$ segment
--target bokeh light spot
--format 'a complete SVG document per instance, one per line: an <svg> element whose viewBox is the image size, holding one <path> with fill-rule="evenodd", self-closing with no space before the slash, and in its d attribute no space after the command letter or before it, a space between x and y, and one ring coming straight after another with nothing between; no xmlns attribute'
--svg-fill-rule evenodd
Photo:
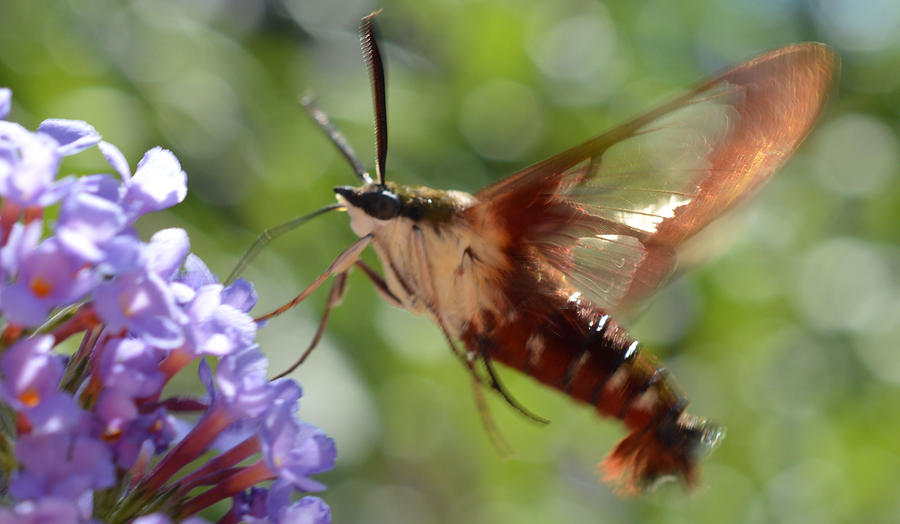
<svg viewBox="0 0 900 524"><path fill-rule="evenodd" d="M873 117L856 113L852 113L826 123L816 132L814 155L816 168L813 172L823 185L836 193L849 196L860 196L870 194L878 190L893 176L900 170L900 145L894 132L888 125Z"/></svg>
<svg viewBox="0 0 900 524"><path fill-rule="evenodd" d="M873 51L882 49L900 42L900 3L895 0L870 0L861 2L854 0L822 0L816 13L821 29L830 37L825 41L833 41L845 48L857 51Z"/></svg>
<svg viewBox="0 0 900 524"><path fill-rule="evenodd" d="M900 296L895 296L892 304L886 308L880 322L867 331L855 347L862 361L872 373L884 381L900 385L900 352L895 341L900 340Z"/></svg>
<svg viewBox="0 0 900 524"><path fill-rule="evenodd" d="M284 0L283 4L292 18L302 27L311 33L326 33L330 31L341 31L354 27L358 24L360 16L367 14L376 8L370 0L331 0L323 2L304 0Z"/></svg>
<svg viewBox="0 0 900 524"><path fill-rule="evenodd" d="M495 80L479 87L468 95L463 102L459 125L462 133L471 146L484 157L496 160L511 161L520 159L528 153L539 138L542 127L542 116L532 90L520 84L506 80Z"/></svg>
<svg viewBox="0 0 900 524"><path fill-rule="evenodd" d="M616 49L617 38L615 27L604 9L560 20L545 30L534 35L528 42L528 51L532 59L546 75L557 78L586 81L599 71L605 70Z"/></svg>
<svg viewBox="0 0 900 524"><path fill-rule="evenodd" d="M892 276L887 262L874 246L862 240L850 238L837 238L822 243L812 249L801 261L794 294L796 306L807 318L809 323L824 330L866 330L877 320L892 290Z"/></svg>

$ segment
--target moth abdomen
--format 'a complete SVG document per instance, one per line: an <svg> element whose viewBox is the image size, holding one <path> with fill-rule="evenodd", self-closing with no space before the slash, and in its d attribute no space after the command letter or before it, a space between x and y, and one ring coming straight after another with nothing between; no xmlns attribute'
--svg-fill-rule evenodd
<svg viewBox="0 0 900 524"><path fill-rule="evenodd" d="M694 479L695 464L702 450L712 446L720 433L717 428L685 413L687 401L668 371L652 356L641 350L638 342L610 316L576 297L554 299L544 295L541 300L520 301L515 316L504 316L517 320L494 324L488 333L462 337L470 345L488 353L489 358L517 369L581 402L592 405L601 415L622 420L630 433L602 463L604 477L616 482L623 492L638 492L664 477L681 477L690 484ZM489 313L494 318L504 318Z"/></svg>

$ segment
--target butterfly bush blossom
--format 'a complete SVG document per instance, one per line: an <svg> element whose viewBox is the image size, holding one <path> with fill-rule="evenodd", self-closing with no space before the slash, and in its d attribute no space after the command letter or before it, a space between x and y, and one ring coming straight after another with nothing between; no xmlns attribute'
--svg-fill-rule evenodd
<svg viewBox="0 0 900 524"><path fill-rule="evenodd" d="M164 229L142 242L133 226L142 215L170 207L186 198L186 177L173 153L158 147L145 153L133 174L123 154L83 121L46 120L33 132L7 120L12 92L0 90L0 354L0 523L136 523L205 522L195 514L213 504L231 498L232 507L219 523L330 523L330 510L320 498L296 495L325 488L310 476L334 467L335 445L320 429L297 420L296 411L301 390L294 381L266 379L267 362L255 341L257 326L248 313L257 300L253 287L244 280L222 286L199 258L189 252L189 239L182 229ZM115 173L58 178L61 159L97 146ZM168 382L194 360L199 360L199 378L207 394L196 398L162 393ZM75 336L81 339L71 357L54 350L60 343Z"/></svg>

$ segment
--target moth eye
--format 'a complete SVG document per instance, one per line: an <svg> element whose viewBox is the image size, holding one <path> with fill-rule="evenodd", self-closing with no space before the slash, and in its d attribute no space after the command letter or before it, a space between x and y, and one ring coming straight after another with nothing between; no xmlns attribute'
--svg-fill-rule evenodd
<svg viewBox="0 0 900 524"><path fill-rule="evenodd" d="M378 193L371 193L364 211L372 217L382 220L388 220L396 217L399 213L401 205L399 199L394 193L387 191L382 191Z"/></svg>

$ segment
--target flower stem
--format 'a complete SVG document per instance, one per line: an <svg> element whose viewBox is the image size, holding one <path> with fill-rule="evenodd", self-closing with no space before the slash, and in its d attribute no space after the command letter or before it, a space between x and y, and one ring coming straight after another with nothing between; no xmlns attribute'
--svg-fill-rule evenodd
<svg viewBox="0 0 900 524"><path fill-rule="evenodd" d="M197 486L211 474L231 467L261 450L258 435L253 435L226 452L211 460L203 467L183 478L179 482L184 493L186 493Z"/></svg>
<svg viewBox="0 0 900 524"><path fill-rule="evenodd" d="M0 245L5 245L8 239L14 223L18 221L19 217L21 216L22 210L20 206L6 199L5 198L0 208Z"/></svg>
<svg viewBox="0 0 900 524"><path fill-rule="evenodd" d="M219 501L242 491L258 483L275 478L275 473L270 470L264 460L260 460L254 464L243 469L191 500L178 512L177 520L185 518Z"/></svg>
<svg viewBox="0 0 900 524"><path fill-rule="evenodd" d="M9 323L0 335L0 347L5 348L9 346L13 343L20 337L24 330L23 326L17 324Z"/></svg>
<svg viewBox="0 0 900 524"><path fill-rule="evenodd" d="M208 446L232 421L223 410L219 409L210 412L198 422L196 426L163 458L140 488L151 494L162 486L179 470L202 454Z"/></svg>
<svg viewBox="0 0 900 524"><path fill-rule="evenodd" d="M193 360L192 356L182 350L174 350L159 364L159 371L165 375L167 381L173 377L180 370Z"/></svg>

